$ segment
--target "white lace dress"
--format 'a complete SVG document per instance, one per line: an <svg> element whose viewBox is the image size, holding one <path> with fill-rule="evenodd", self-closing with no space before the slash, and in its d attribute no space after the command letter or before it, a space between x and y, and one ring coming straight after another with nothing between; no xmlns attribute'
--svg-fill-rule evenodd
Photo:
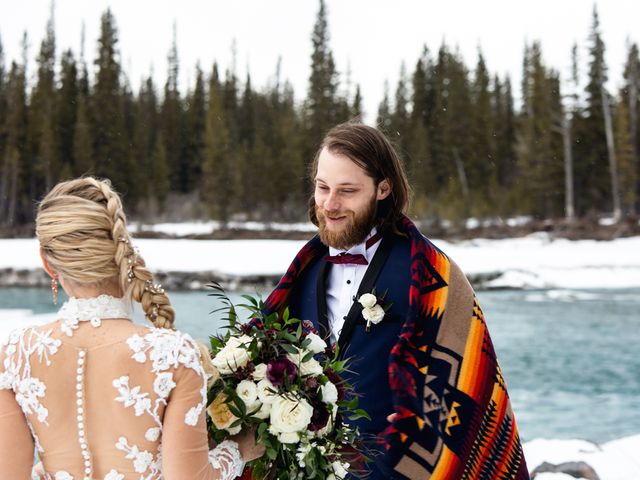
<svg viewBox="0 0 640 480"><path fill-rule="evenodd" d="M104 295L93 299L70 299L59 312L59 320L47 325L15 330L0 348L0 478L18 480L30 478L35 447L46 471L46 478L54 480L167 480L232 479L241 474L244 465L235 442L225 441L209 452L205 422L206 380L197 346L187 334L133 324L128 302Z"/></svg>

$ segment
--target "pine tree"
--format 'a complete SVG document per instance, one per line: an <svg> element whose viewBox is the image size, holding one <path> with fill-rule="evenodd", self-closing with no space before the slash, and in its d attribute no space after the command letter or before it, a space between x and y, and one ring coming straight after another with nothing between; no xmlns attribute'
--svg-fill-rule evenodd
<svg viewBox="0 0 640 480"><path fill-rule="evenodd" d="M174 23L173 43L167 58L168 66L167 78L164 88L164 96L160 114L160 124L167 164L170 172L170 183L174 191L186 192L188 180L186 177L188 169L184 162L182 143L183 113L178 84L179 63L177 51L176 28Z"/></svg>
<svg viewBox="0 0 640 480"><path fill-rule="evenodd" d="M586 94L586 105L584 116L576 125L577 135L581 141L576 146L574 158L576 209L579 214L610 211L611 207L610 181L604 115L601 86L607 79L606 67L604 59L604 44L600 35L598 14L594 7L593 21L589 38L589 61L588 82L585 90Z"/></svg>
<svg viewBox="0 0 640 480"><path fill-rule="evenodd" d="M143 200L144 204L142 211L152 215L154 211L157 190L153 180L154 172L157 167L153 161L160 161L165 163L158 167L165 169L165 173L168 177L168 169L165 149L162 140L159 140L160 135L157 92L151 75L142 83L136 104L136 108L133 144L134 157L141 173L138 188L140 196Z"/></svg>
<svg viewBox="0 0 640 480"><path fill-rule="evenodd" d="M247 73L244 90L237 114L238 116L238 140L239 146L237 156L240 174L240 188L239 197L242 210L251 214L251 210L250 199L255 198L253 194L257 190L260 183L259 179L262 175L260 173L264 167L263 163L265 159L264 154L260 155L256 150L257 130L257 101L251 83L251 75ZM264 127L270 129L272 125L269 124Z"/></svg>
<svg viewBox="0 0 640 480"><path fill-rule="evenodd" d="M37 61L38 66L36 84L31 97L29 112L29 127L28 132L29 152L34 168L34 176L32 180L35 185L35 194L38 198L47 191L57 182L60 169L54 135L55 95L55 36L52 4L50 17L47 22L45 35L41 43Z"/></svg>
<svg viewBox="0 0 640 480"><path fill-rule="evenodd" d="M502 83L497 75L494 78L493 95L493 113L496 148L496 166L497 182L503 193L509 190L513 184L517 175L516 164L516 158L514 148L516 141L516 124L514 108L514 103L510 79L508 75Z"/></svg>
<svg viewBox="0 0 640 480"><path fill-rule="evenodd" d="M300 206L304 205L304 201L307 194L305 187L306 174L305 163L305 158L300 154L302 141L301 130L296 114L293 88L286 82L281 93L276 96L272 95L269 104L269 114L272 118L273 130L272 143L263 137L262 142L270 153L268 167L272 167L273 176L266 186L269 193L267 207L268 207L267 216L273 219L279 219L292 220L300 216Z"/></svg>
<svg viewBox="0 0 640 480"><path fill-rule="evenodd" d="M337 123L339 110L338 87L338 77L332 52L329 45L329 32L326 9L324 0L320 0L320 5L313 31L312 38L311 72L309 79L308 95L305 106L305 117L308 140L308 159L326 132Z"/></svg>
<svg viewBox="0 0 640 480"><path fill-rule="evenodd" d="M185 182L185 190L190 192L197 189L201 177L204 152L204 139L206 127L206 97L204 80L202 71L198 65L196 68L196 80L194 89L188 97L185 114L184 161L186 171L184 172Z"/></svg>
<svg viewBox="0 0 640 480"><path fill-rule="evenodd" d="M407 159L406 154L408 146L408 139L410 132L410 115L408 109L409 97L407 73L405 64L403 62L400 69L398 83L396 87L394 99L394 105L389 128L390 139L392 140L396 149L405 160L405 168L409 171L413 170Z"/></svg>
<svg viewBox="0 0 640 480"><path fill-rule="evenodd" d="M6 89L7 95L7 113L3 127L4 132L6 132L6 142L3 156L0 160L1 167L0 185L0 225L13 225L25 223L32 219L32 199L29 188L30 178L29 159L26 153L27 135L27 113L25 67L12 62Z"/></svg>
<svg viewBox="0 0 640 480"><path fill-rule="evenodd" d="M230 136L224 114L222 91L215 64L210 81L205 140L205 152L204 156L201 195L211 215L225 222L229 220L236 192L235 172L230 169L229 159L230 145Z"/></svg>
<svg viewBox="0 0 640 480"><path fill-rule="evenodd" d="M448 145L446 145L444 160L449 160L449 165L455 165L455 174L451 174L446 183L447 187L446 197L443 201L453 209L464 206L463 214L486 215L486 206L482 203L474 204L470 203L474 198L482 198L476 192L482 191L484 187L481 180L474 179L470 174L473 170L469 170L469 160L472 156L472 149L471 140L468 134L471 130L472 105L471 88L468 71L463 62L459 53L450 54L447 61L449 83L445 88L448 95L446 106L442 113L449 134ZM461 210L454 211L449 215L456 215ZM461 206L460 199L464 202ZM443 164L442 168L448 168Z"/></svg>
<svg viewBox="0 0 640 480"><path fill-rule="evenodd" d="M61 60L61 72L60 87L58 91L55 112L56 110L55 132L56 138L55 143L57 147L57 156L63 166L62 170L66 173L62 177L72 176L75 169L73 146L74 132L77 119L78 89L78 75L76 62L71 50L68 50L63 53Z"/></svg>
<svg viewBox="0 0 640 480"><path fill-rule="evenodd" d="M470 155L467 159L465 168L468 181L473 191L473 204L477 207L484 207L484 211L478 208L478 213L488 214L497 204L497 198L492 198L497 186L496 143L496 136L492 106L492 93L490 89L490 78L482 52L479 50L477 63L471 88L472 101L470 137L471 148L469 150Z"/></svg>
<svg viewBox="0 0 640 480"><path fill-rule="evenodd" d="M80 92L78 96L76 116L76 121L74 126L73 147L73 160L74 158L73 172L75 176L91 174L95 174L95 172L91 123L90 120L87 96Z"/></svg>
<svg viewBox="0 0 640 480"><path fill-rule="evenodd" d="M98 55L94 62L97 69L90 107L92 122L91 134L93 142L93 147L95 172L98 176L110 178L119 191L126 191L127 181L127 158L125 154L127 146L127 142L124 119L123 88L121 82L121 69L118 57L117 45L118 39L117 29L114 16L109 9L101 16L101 28L98 43Z"/></svg>
<svg viewBox="0 0 640 480"><path fill-rule="evenodd" d="M163 140L161 132L156 138L150 161L151 167L148 173L150 178L150 197L152 201L156 200L160 211L164 211L164 207L170 188L170 172L165 148L166 142Z"/></svg>
<svg viewBox="0 0 640 480"><path fill-rule="evenodd" d="M363 105L362 107L363 100L361 94L360 86L356 85L354 97L350 110L350 117L356 119L361 119L363 114Z"/></svg>
<svg viewBox="0 0 640 480"><path fill-rule="evenodd" d="M640 112L640 57L637 43L633 43L628 48L628 54L624 72L624 78L626 82L625 88L623 89L621 101L627 104L629 132L630 152L631 160L635 174L636 184L633 188L634 194L630 194L636 198L636 205L628 205L628 211L629 215L637 215L640 210L640 123L638 119Z"/></svg>
<svg viewBox="0 0 640 480"><path fill-rule="evenodd" d="M388 135L391 131L392 126L391 109L389 95L389 86L387 81L385 81L383 98L379 105L377 114L376 123L377 127Z"/></svg>
<svg viewBox="0 0 640 480"><path fill-rule="evenodd" d="M6 134L5 127L7 115L7 102L5 62L2 42L0 37L0 178L2 175L2 160L6 143Z"/></svg>
<svg viewBox="0 0 640 480"><path fill-rule="evenodd" d="M72 149L73 165L73 174L76 176L95 174L95 160L93 150L93 139L91 133L92 125L90 111L89 84L88 71L84 55L84 25L83 23L81 37L81 49L79 61L77 86L76 119L73 131Z"/></svg>
<svg viewBox="0 0 640 480"><path fill-rule="evenodd" d="M539 42L533 42L527 49L528 55L525 64L527 71L522 75L527 77L526 89L523 93L523 101L526 107L522 113L517 138L518 169L520 181L516 193L521 202L516 206L519 212L531 214L537 218L547 218L560 216L564 209L564 166L562 158L562 141L560 131L554 127L561 116L561 108L558 74L544 66L541 48Z"/></svg>
<svg viewBox="0 0 640 480"><path fill-rule="evenodd" d="M411 79L412 89L410 104L410 111L408 130L405 141L406 156L409 176L412 180L412 187L415 193L415 199L413 203L413 209L417 215L427 214L429 207L433 207L437 188L435 177L430 167L431 155L429 141L429 126L433 113L433 90L432 86L434 70L433 63L425 45L421 56L418 60Z"/></svg>

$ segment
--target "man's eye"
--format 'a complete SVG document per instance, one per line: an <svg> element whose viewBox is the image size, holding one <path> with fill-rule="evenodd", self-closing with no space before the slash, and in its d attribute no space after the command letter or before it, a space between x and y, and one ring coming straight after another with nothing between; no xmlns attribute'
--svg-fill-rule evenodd
<svg viewBox="0 0 640 480"><path fill-rule="evenodd" d="M350 194L356 192L356 190L350 189L345 189L347 190L342 190L342 192L346 194Z"/></svg>
<svg viewBox="0 0 640 480"><path fill-rule="evenodd" d="M328 187L324 185L317 185L316 187L317 189L325 191L328 190Z"/></svg>

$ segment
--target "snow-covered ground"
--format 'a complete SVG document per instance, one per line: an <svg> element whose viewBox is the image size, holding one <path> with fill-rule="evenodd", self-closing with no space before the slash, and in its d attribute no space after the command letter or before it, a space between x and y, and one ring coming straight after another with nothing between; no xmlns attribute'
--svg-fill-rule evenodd
<svg viewBox="0 0 640 480"><path fill-rule="evenodd" d="M623 238L610 241L552 239L545 233L537 233L525 237L500 240L478 239L454 243L440 240L433 241L469 275L490 274L497 277L485 285L498 288L617 288L640 287L640 237ZM139 239L134 242L152 270L192 272L214 271L232 275L278 275L284 272L295 254L306 242L298 240L199 240L177 239ZM32 270L40 268L37 240L33 239L0 239L0 268L7 268ZM193 231L198 224L186 224L182 232Z"/></svg>
<svg viewBox="0 0 640 480"><path fill-rule="evenodd" d="M530 471L545 462L556 465L568 462L583 462L591 466L601 480L640 480L640 434L628 437L619 439L599 445L582 440L554 440L538 439L525 443L523 448L528 467ZM571 480L575 478L561 473L545 473L536 476L536 480Z"/></svg>

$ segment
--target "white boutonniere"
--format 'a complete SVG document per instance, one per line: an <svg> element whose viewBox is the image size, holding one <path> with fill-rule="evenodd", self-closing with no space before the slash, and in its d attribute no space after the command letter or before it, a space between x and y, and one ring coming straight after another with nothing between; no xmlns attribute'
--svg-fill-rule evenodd
<svg viewBox="0 0 640 480"><path fill-rule="evenodd" d="M372 324L376 325L382 321L388 309L390 308L391 304L383 305L383 299L376 296L375 292L362 294L358 300L362 307L362 316L367 321L365 331L370 332Z"/></svg>

